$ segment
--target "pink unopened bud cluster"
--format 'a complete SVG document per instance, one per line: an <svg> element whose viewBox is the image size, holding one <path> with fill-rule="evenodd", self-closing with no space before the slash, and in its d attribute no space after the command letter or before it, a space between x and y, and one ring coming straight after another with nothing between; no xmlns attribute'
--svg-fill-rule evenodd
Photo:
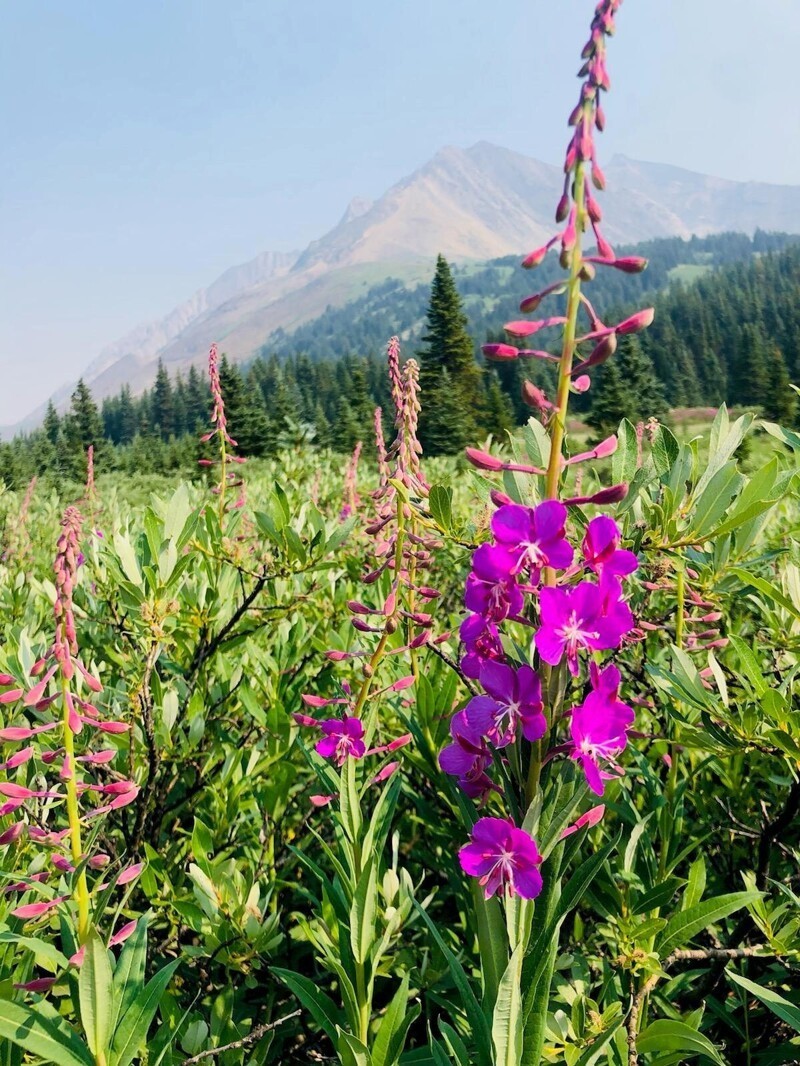
<svg viewBox="0 0 800 1066"><path fill-rule="evenodd" d="M341 522L356 514L361 501L357 487L359 462L362 449L362 441L357 441L345 472L344 482L343 505L339 516Z"/></svg>
<svg viewBox="0 0 800 1066"><path fill-rule="evenodd" d="M569 119L573 132L567 148L564 164L565 178L563 192L556 209L556 223L566 223L547 243L531 252L523 261L523 267L530 269L540 265L551 248L560 244L560 265L582 282L594 279L596 266L607 266L628 273L639 273L647 267L647 260L633 256L617 256L601 231L602 211L589 185L598 190L605 189L605 177L598 163L594 135L604 129L605 121L600 95L611 87L606 62L606 38L615 31L615 16L623 0L602 0L596 7L589 38L582 52L583 64L579 72L582 82L579 100ZM592 382L586 371L601 365L616 352L618 336L639 332L653 322L653 308L644 309L614 326L606 326L581 292L581 309L588 318L588 328L575 339L575 351L580 352L583 346L592 346L570 370L572 391L586 392ZM483 346L483 353L489 359L503 361L522 358L560 360L542 347L525 347L512 343L496 343ZM508 322L504 328L512 341L525 340L552 326L563 327L567 321L566 316L554 315L540 319ZM540 388L529 382L523 388L523 400L539 413L545 425L552 419L557 407ZM567 287L565 281L558 281L520 301L522 314L533 314L546 298L563 295ZM580 237L590 226L597 245L597 255L584 255L580 249ZM585 180L588 169L591 183Z"/></svg>
<svg viewBox="0 0 800 1066"><path fill-rule="evenodd" d="M227 420L219 373L218 350L215 343L210 346L208 361L208 371L212 402L211 420L213 428L200 437L201 443L206 443L217 437L220 449L220 459L198 459L199 466L210 467L220 463L222 467L222 484L213 491L218 495L224 487L241 488L243 480L233 471L227 469L227 463L243 464L245 459L232 453L231 449L238 447L237 441L230 436L227 426ZM240 493L241 503L237 500L234 507L243 507L244 499Z"/></svg>
<svg viewBox="0 0 800 1066"><path fill-rule="evenodd" d="M99 870L109 862L108 854L83 855L74 840L75 829L136 800L139 789L135 782L110 768L118 749L93 747L96 739L128 732L126 722L105 719L92 699L103 690L100 681L84 664L79 656L73 599L79 564L80 514L76 507L68 507L63 517L54 566L56 593L54 606L55 630L53 644L29 671L32 681L19 684L11 674L0 673L0 705L21 704L20 710L31 717L0 728L0 746L25 744L0 763L0 847L21 846L25 839L49 851L50 868L36 874L37 883L75 874L77 865L85 861L87 870ZM16 918L33 919L49 912L71 896L67 894L23 905L11 911ZM99 801L70 816L68 801L70 791L82 801L92 797ZM44 748L41 740L61 728L63 745ZM28 892L27 880L4 887L4 894ZM45 787L38 787L49 766L56 770L56 779ZM69 825L56 830L56 808L67 814ZM89 737L80 754L76 754L76 739ZM60 703L62 714L53 713ZM91 770L97 777L84 776Z"/></svg>

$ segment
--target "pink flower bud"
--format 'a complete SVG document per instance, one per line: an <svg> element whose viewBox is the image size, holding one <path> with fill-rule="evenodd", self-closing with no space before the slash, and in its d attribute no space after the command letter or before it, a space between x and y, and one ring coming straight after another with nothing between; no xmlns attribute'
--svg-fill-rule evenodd
<svg viewBox="0 0 800 1066"><path fill-rule="evenodd" d="M302 701L308 706L316 708L324 707L339 702L346 702L340 699L324 698L311 694L302 694L301 697Z"/></svg>
<svg viewBox="0 0 800 1066"><path fill-rule="evenodd" d="M565 191L561 197L556 208L555 219L559 224L565 220L569 214L570 202L569 197Z"/></svg>
<svg viewBox="0 0 800 1066"><path fill-rule="evenodd" d="M469 462L478 469L490 471L498 471L503 469L503 465L502 461L479 449L469 447L464 450Z"/></svg>
<svg viewBox="0 0 800 1066"><path fill-rule="evenodd" d="M591 378L587 375L580 375L572 381L572 388L579 393L584 393L588 391L591 385Z"/></svg>
<svg viewBox="0 0 800 1066"><path fill-rule="evenodd" d="M573 374L601 364L608 360L615 353L617 346L616 334L612 332L603 338L594 348L587 359L577 365L573 370Z"/></svg>
<svg viewBox="0 0 800 1066"><path fill-rule="evenodd" d="M33 747L29 746L22 749L9 758L2 766L5 770L13 769L25 763L30 760L34 753Z"/></svg>
<svg viewBox="0 0 800 1066"><path fill-rule="evenodd" d="M523 384L521 389L523 402L533 408L544 412L554 410L555 406L548 400L544 392L530 381L526 380Z"/></svg>
<svg viewBox="0 0 800 1066"><path fill-rule="evenodd" d="M124 885L129 883L136 879L140 875L144 868L144 863L139 862L126 868L122 871L117 879L117 885Z"/></svg>
<svg viewBox="0 0 800 1066"><path fill-rule="evenodd" d="M100 681L89 672L86 668L79 660L75 660L75 664L91 691L98 693L102 691L102 685Z"/></svg>
<svg viewBox="0 0 800 1066"><path fill-rule="evenodd" d="M602 489L589 496L575 497L564 500L565 504L572 505L595 504L609 504L621 502L627 495L629 488L628 483L624 483Z"/></svg>
<svg viewBox="0 0 800 1066"><path fill-rule="evenodd" d="M622 335L635 333L648 327L653 322L655 311L652 307L640 311L621 322L616 326L615 331L618 335Z"/></svg>
<svg viewBox="0 0 800 1066"><path fill-rule="evenodd" d="M490 494L493 503L498 507L514 503L510 496L498 490L492 490Z"/></svg>
<svg viewBox="0 0 800 1066"><path fill-rule="evenodd" d="M127 723L116 721L95 722L88 718L82 717L81 721L85 724L93 726L103 732L111 734L119 734L127 732L131 726Z"/></svg>
<svg viewBox="0 0 800 1066"><path fill-rule="evenodd" d="M551 316L545 319L528 321L524 320L511 322L504 325L504 331L513 336L523 338L555 325L561 325L566 322L566 318L562 316Z"/></svg>
<svg viewBox="0 0 800 1066"><path fill-rule="evenodd" d="M69 897L65 895L45 901L23 905L11 911L11 916L23 919L30 919L38 917L52 910Z"/></svg>
<svg viewBox="0 0 800 1066"><path fill-rule="evenodd" d="M14 983L14 989L36 993L43 993L49 990L55 983L57 979L54 975L53 977L41 978L34 979L28 982L22 983Z"/></svg>
<svg viewBox="0 0 800 1066"><path fill-rule="evenodd" d="M0 834L0 846L7 846L17 840L22 834L25 828L25 822L19 822L12 825Z"/></svg>
<svg viewBox="0 0 800 1066"><path fill-rule="evenodd" d="M591 180L593 185L599 190L605 189L606 185L605 175L597 163L593 160L591 172Z"/></svg>
<svg viewBox="0 0 800 1066"><path fill-rule="evenodd" d="M531 269L540 265L546 257L547 253L555 242L557 238L554 237L544 245L530 253L522 262L522 267L526 269Z"/></svg>
<svg viewBox="0 0 800 1066"><path fill-rule="evenodd" d="M110 939L108 944L109 948L116 946L128 939L136 929L137 925L137 920L132 920L120 928Z"/></svg>
<svg viewBox="0 0 800 1066"><path fill-rule="evenodd" d="M10 675L6 673L0 673L0 686L5 686L10 685L14 683L14 678Z"/></svg>
<svg viewBox="0 0 800 1066"><path fill-rule="evenodd" d="M16 701L22 697L24 693L22 689L16 688L0 694L0 704L8 704Z"/></svg>
<svg viewBox="0 0 800 1066"><path fill-rule="evenodd" d="M626 273L631 274L640 273L645 270L648 264L648 259L641 257L632 256L618 258L608 264L614 268Z"/></svg>
<svg viewBox="0 0 800 1066"><path fill-rule="evenodd" d="M378 784L386 780L396 772L400 765L400 763L395 761L389 763L384 767L375 775L370 783L373 784Z"/></svg>
<svg viewBox="0 0 800 1066"><path fill-rule="evenodd" d="M205 467L209 467L213 466L215 461L207 459L198 459L198 465Z"/></svg>
<svg viewBox="0 0 800 1066"><path fill-rule="evenodd" d="M506 344L484 344L481 349L484 356L489 359L498 360L516 359L519 355L519 351L516 347ZM7 702L11 700L4 700L0 695L0 701Z"/></svg>
<svg viewBox="0 0 800 1066"><path fill-rule="evenodd" d="M314 807L319 808L326 806L332 802L335 797L332 795L312 795L310 798L310 802Z"/></svg>
<svg viewBox="0 0 800 1066"><path fill-rule="evenodd" d="M70 965L80 969L85 959L86 946L84 944L80 949L71 956L68 961Z"/></svg>
<svg viewBox="0 0 800 1066"><path fill-rule="evenodd" d="M315 727L319 725L316 719L307 715L299 713L292 713L293 720L299 725L307 727Z"/></svg>

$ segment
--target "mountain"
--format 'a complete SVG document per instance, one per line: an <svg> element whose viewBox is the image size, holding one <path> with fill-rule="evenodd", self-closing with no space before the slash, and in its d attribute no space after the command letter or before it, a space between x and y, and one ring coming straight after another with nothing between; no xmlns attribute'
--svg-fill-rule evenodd
<svg viewBox="0 0 800 1066"><path fill-rule="evenodd" d="M422 167L393 186L377 201L353 199L337 226L299 254L267 253L226 273L162 319L140 327L102 351L82 375L97 398L116 393L125 382L137 393L152 383L159 358L173 373L204 361L210 344L215 339L233 361L246 360L278 330L286 333L364 294L370 286L390 276L410 285L431 277L433 259L439 251L450 259L479 261L525 252L546 240L553 231L552 213L563 183L561 169L483 141L467 149L446 146ZM602 196L606 235L613 243L632 243L650 238L760 229L800 233L800 187L734 182L665 165L640 162L617 155L606 168L609 191ZM43 415L40 409L13 430L35 425ZM63 390L53 401L62 407L71 390Z"/></svg>

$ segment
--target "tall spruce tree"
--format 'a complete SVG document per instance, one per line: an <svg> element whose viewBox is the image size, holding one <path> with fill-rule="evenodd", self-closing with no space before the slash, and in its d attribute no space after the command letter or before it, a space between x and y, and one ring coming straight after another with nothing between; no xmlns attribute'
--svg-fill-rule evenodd
<svg viewBox="0 0 800 1066"><path fill-rule="evenodd" d="M173 390L168 373L161 360L159 359L156 378L151 396L151 424L162 440L167 440L176 432Z"/></svg>
<svg viewBox="0 0 800 1066"><path fill-rule="evenodd" d="M78 481L84 480L86 469L86 453L89 445L94 445L96 461L104 440L103 425L99 410L87 385L81 378L71 396L71 405L63 424L65 441L68 449L67 472Z"/></svg>
<svg viewBox="0 0 800 1066"><path fill-rule="evenodd" d="M439 254L427 314L427 331L423 337L424 347L419 350L421 403L419 434L424 449L428 454L456 453L478 437L482 423L485 398L482 385L482 372L475 359L473 341L467 330L467 319L447 261Z"/></svg>

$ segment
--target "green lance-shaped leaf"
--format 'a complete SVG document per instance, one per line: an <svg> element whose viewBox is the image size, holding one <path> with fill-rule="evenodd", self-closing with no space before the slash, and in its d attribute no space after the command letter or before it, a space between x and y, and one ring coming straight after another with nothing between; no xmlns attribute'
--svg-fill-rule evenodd
<svg viewBox="0 0 800 1066"><path fill-rule="evenodd" d="M400 1033L407 1011L409 984L409 975L405 974L399 987L386 1010L380 1022L371 1052L374 1066L392 1066L397 1060L402 1049L402 1044L397 1048L395 1041L396 1036Z"/></svg>
<svg viewBox="0 0 800 1066"><path fill-rule="evenodd" d="M147 917L141 917L132 936L125 942L114 970L113 981L113 997L111 1027L112 1034L116 1029L118 1021L127 1011L144 986L147 943Z"/></svg>
<svg viewBox="0 0 800 1066"><path fill-rule="evenodd" d="M113 994L112 988L113 976L108 950L94 928L85 944L85 955L79 977L79 996L81 1019L89 1047L98 1060L105 1059L113 1033L112 1016Z"/></svg>
<svg viewBox="0 0 800 1066"><path fill-rule="evenodd" d="M499 984L492 1020L492 1037L495 1054L494 1062L495 1066L517 1066L521 1058L523 1032L521 980L522 974L522 965L526 944L521 942L514 951Z"/></svg>
<svg viewBox="0 0 800 1066"><path fill-rule="evenodd" d="M640 1054L676 1051L684 1054L700 1055L721 1066L725 1066L724 1061L710 1040L701 1033L680 1021L663 1019L652 1022L640 1035L637 1042L637 1049Z"/></svg>
<svg viewBox="0 0 800 1066"><path fill-rule="evenodd" d="M492 1063L491 1035L488 1023L461 963L443 939L436 926L419 903L415 900L414 905L443 954L460 997L462 1007L472 1027L472 1033L476 1048L477 1055L476 1062Z"/></svg>
<svg viewBox="0 0 800 1066"><path fill-rule="evenodd" d="M341 1031L338 1040L338 1051L342 1066L372 1066L372 1059L368 1048L359 1039L347 1032Z"/></svg>
<svg viewBox="0 0 800 1066"><path fill-rule="evenodd" d="M310 979L294 972L280 968L272 968L272 972L287 985L301 1003L310 1013L316 1023L335 1045L338 1039L339 1012L333 1000Z"/></svg>
<svg viewBox="0 0 800 1066"><path fill-rule="evenodd" d="M45 1062L58 1066L95 1066L94 1056L64 1021L44 1017L31 1007L7 1000L0 1000L0 1043L8 1041Z"/></svg>
<svg viewBox="0 0 800 1066"><path fill-rule="evenodd" d="M771 989L762 986L729 970L726 975L732 981L742 987L762 1003L779 1018L800 1033L800 1008Z"/></svg>
<svg viewBox="0 0 800 1066"><path fill-rule="evenodd" d="M155 974L148 983L140 992L120 1020L114 1036L110 1066L129 1066L145 1041L162 996L180 960L174 960Z"/></svg>
<svg viewBox="0 0 800 1066"><path fill-rule="evenodd" d="M375 938L375 922L377 902L377 868L375 860L370 856L360 878L353 899L350 912L350 936L353 953L357 963L365 964Z"/></svg>
<svg viewBox="0 0 800 1066"><path fill-rule="evenodd" d="M725 918L758 899L762 893L745 891L721 896L703 902L674 914L669 920L656 944L656 948L662 958L666 958L671 952L679 948L711 924Z"/></svg>

